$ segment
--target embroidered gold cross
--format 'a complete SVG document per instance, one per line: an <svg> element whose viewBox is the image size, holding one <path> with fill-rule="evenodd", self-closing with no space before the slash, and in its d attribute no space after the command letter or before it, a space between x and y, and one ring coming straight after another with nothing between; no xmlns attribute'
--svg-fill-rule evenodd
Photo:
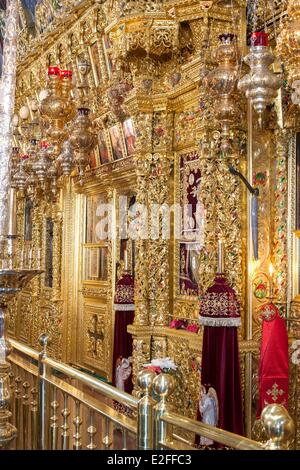
<svg viewBox="0 0 300 470"><path fill-rule="evenodd" d="M266 392L267 394L272 396L273 401L276 402L278 399L278 397L284 394L284 390L278 388L278 387L277 383L274 383L271 389L270 389Z"/></svg>

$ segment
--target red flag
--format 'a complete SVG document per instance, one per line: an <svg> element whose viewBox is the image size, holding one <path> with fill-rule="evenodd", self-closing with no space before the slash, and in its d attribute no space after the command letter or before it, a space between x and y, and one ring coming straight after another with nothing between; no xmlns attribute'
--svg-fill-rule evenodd
<svg viewBox="0 0 300 470"><path fill-rule="evenodd" d="M272 303L263 306L260 310L261 315L263 319L261 348L259 370L259 400L257 414L257 418L259 418L264 407L269 404L281 404L287 408L288 404L289 361L288 356L288 336L284 320L280 316L278 308Z"/></svg>

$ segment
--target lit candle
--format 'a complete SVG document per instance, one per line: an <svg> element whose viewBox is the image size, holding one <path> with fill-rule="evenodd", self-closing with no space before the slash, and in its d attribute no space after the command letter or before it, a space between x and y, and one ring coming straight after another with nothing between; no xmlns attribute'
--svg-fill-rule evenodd
<svg viewBox="0 0 300 470"><path fill-rule="evenodd" d="M270 278L272 281L273 277L274 269L272 262L270 262L269 269Z"/></svg>
<svg viewBox="0 0 300 470"><path fill-rule="evenodd" d="M222 239L219 239L218 242L218 252L217 273L219 274L223 274L225 271L225 267L224 248L224 243Z"/></svg>

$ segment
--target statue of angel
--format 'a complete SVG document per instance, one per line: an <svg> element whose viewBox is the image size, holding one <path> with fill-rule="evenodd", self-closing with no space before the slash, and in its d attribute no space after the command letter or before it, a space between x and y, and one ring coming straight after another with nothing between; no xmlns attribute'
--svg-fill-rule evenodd
<svg viewBox="0 0 300 470"><path fill-rule="evenodd" d="M117 363L116 368L116 373L115 371L116 377L116 387L121 390L125 391L125 383L129 378L131 374L132 370L131 361L132 363L132 359L131 357L129 358L120 358Z"/></svg>
<svg viewBox="0 0 300 470"><path fill-rule="evenodd" d="M203 423L211 425L216 427L218 423L218 416L219 412L218 407L218 401L217 394L214 388L211 387L210 386L207 393L205 386L201 385L199 405L199 409L202 420ZM210 439L201 436L200 441L200 445L212 445L213 441Z"/></svg>

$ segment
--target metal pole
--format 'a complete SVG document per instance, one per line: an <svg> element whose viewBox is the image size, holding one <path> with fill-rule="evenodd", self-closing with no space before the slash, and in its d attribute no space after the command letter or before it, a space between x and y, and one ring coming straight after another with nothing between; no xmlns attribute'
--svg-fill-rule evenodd
<svg viewBox="0 0 300 470"><path fill-rule="evenodd" d="M252 287L253 265L252 267L253 251L252 226L251 215L251 201L252 195L247 192L247 230L248 236L247 271L247 310L246 333L246 340L252 340L252 323L253 319L252 304L252 294L253 290ZM245 412L246 434L247 437L251 438L252 428L252 380L253 371L252 370L252 352L245 353ZM252 185L253 173L252 165L253 161L253 113L251 101L248 99L248 179Z"/></svg>
<svg viewBox="0 0 300 470"><path fill-rule="evenodd" d="M10 173L11 167L12 141L11 121L14 109L16 78L17 48L17 32L19 15L18 10L18 0L6 0L6 6L5 29L4 37L3 54L3 70L1 83L0 96L1 100L0 107L0 236L6 236L8 228L9 198L9 194L11 183Z"/></svg>
<svg viewBox="0 0 300 470"><path fill-rule="evenodd" d="M10 187L10 173L12 146L11 121L14 107L16 76L17 40L18 15L17 0L7 0L6 5L5 28L3 47L3 72L0 87L0 242L3 242L2 237L7 235L8 229L9 195ZM10 398L9 375L10 369L10 365L6 360L10 350L5 337L6 301L5 296L1 299L0 312L0 343L2 352L0 355L0 447L7 445L16 436L16 429L8 422L12 414L9 410ZM0 252L4 253L1 248Z"/></svg>
<svg viewBox="0 0 300 470"><path fill-rule="evenodd" d="M155 393L160 397L160 402L154 407L155 417L154 442L155 449L164 449L164 444L166 444L171 436L171 430L169 424L161 420L163 416L168 410L167 397L173 392L175 385L175 381L172 375L165 373L160 373L154 380L153 384Z"/></svg>
<svg viewBox="0 0 300 470"><path fill-rule="evenodd" d="M45 380L47 376L47 367L44 361L46 359L47 355L46 349L48 344L49 336L45 334L42 334L39 339L39 342L43 349L40 353L39 357L38 366L38 383L39 395L38 400L39 404L38 408L39 436L39 450L47 450L47 421L48 408L47 410L48 402L48 385Z"/></svg>
<svg viewBox="0 0 300 470"><path fill-rule="evenodd" d="M140 400L138 404L138 429L137 444L138 450L153 450L153 417L154 419L153 409L155 404L155 400L151 396L152 385L155 375L152 371L143 370L138 373L137 380L137 384L141 389L144 395Z"/></svg>

